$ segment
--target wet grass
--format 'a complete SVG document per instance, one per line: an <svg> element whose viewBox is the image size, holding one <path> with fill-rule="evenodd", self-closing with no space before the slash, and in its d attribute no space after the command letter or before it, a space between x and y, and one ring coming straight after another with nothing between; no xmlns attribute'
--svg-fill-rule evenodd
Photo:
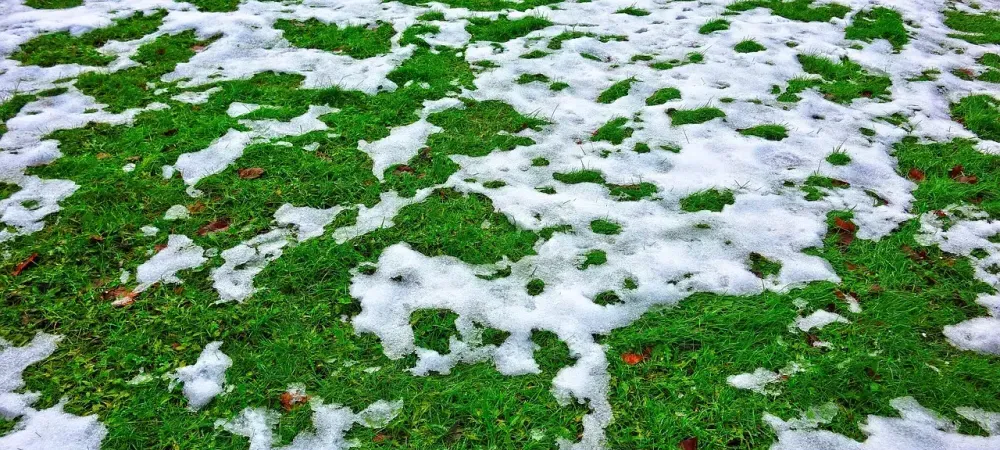
<svg viewBox="0 0 1000 450"><path fill-rule="evenodd" d="M159 28L166 14L165 10L146 15L137 13L129 17L117 20L109 27L92 30L76 36L66 32L49 33L38 36L22 44L10 58L28 65L37 65L43 67L50 67L61 64L78 64L92 66L104 66L114 61L115 57L98 52L99 48L111 41L129 41L139 39Z"/></svg>
<svg viewBox="0 0 1000 450"><path fill-rule="evenodd" d="M385 23L339 27L333 24L327 24L315 19L304 21L296 21L280 19L274 23L274 28L283 31L283 37L296 47L324 50L344 54L359 59L369 58L383 54L388 53L391 47L390 39L396 34L391 24ZM421 32L431 32L427 28ZM416 37L411 34L409 39Z"/></svg>
<svg viewBox="0 0 1000 450"><path fill-rule="evenodd" d="M896 52L900 51L909 40L909 35L904 27L902 17L897 11L882 7L876 7L869 10L857 13L852 19L851 24L845 29L845 38L854 39L870 42L876 39L884 39L890 42Z"/></svg>

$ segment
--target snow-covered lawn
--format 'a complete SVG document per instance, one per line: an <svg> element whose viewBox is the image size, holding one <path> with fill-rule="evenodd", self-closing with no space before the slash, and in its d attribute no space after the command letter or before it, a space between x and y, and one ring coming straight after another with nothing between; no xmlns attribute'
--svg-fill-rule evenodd
<svg viewBox="0 0 1000 450"><path fill-rule="evenodd" d="M555 448L1000 449L1000 65L1000 5L993 1L747 0L738 1L378 0L0 0L0 407L0 449L251 448Z"/></svg>

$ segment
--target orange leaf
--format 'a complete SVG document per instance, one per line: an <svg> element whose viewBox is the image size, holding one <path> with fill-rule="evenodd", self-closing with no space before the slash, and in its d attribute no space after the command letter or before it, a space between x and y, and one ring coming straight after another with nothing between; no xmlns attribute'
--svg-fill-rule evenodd
<svg viewBox="0 0 1000 450"><path fill-rule="evenodd" d="M850 221L842 219L838 217L839 218L835 218L835 224L836 228L840 229L840 230L848 232L853 233L857 231L857 225Z"/></svg>
<svg viewBox="0 0 1000 450"><path fill-rule="evenodd" d="M243 168L238 170L238 174L239 178L248 180L260 178L265 172L263 168L257 167L253 167L251 168Z"/></svg>
<svg viewBox="0 0 1000 450"><path fill-rule="evenodd" d="M647 356L640 354L629 352L621 354L622 361L629 365L635 365L647 359Z"/></svg>
<svg viewBox="0 0 1000 450"><path fill-rule="evenodd" d="M911 168L908 173L908 177L912 180L918 182L924 181L926 177L923 171L919 169L915 168Z"/></svg>
<svg viewBox="0 0 1000 450"><path fill-rule="evenodd" d="M36 263L38 257L38 253L34 253L17 265L13 271L11 276L18 276L28 267Z"/></svg>
<svg viewBox="0 0 1000 450"><path fill-rule="evenodd" d="M290 411L297 406L306 403L309 399L311 397L299 391L286 391L281 394L280 399L282 407L285 411Z"/></svg>

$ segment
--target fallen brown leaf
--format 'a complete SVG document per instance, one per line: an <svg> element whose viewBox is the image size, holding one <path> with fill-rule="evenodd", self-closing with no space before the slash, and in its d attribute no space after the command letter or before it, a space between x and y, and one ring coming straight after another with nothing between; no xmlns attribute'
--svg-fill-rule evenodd
<svg viewBox="0 0 1000 450"><path fill-rule="evenodd" d="M680 441L678 446L680 450L697 450L698 446L698 439L695 437L690 437Z"/></svg>
<svg viewBox="0 0 1000 450"><path fill-rule="evenodd" d="M36 253L34 253L18 264L12 272L12 276L18 276L26 269L30 266L36 263L39 255Z"/></svg>
<svg viewBox="0 0 1000 450"><path fill-rule="evenodd" d="M926 176L922 170L915 168L911 168L908 173L908 177L912 180L917 182L921 182L925 180Z"/></svg>
<svg viewBox="0 0 1000 450"><path fill-rule="evenodd" d="M263 168L257 167L253 167L251 168L242 168L238 170L238 174L239 178L244 179L250 180L260 178L265 172Z"/></svg>
<svg viewBox="0 0 1000 450"><path fill-rule="evenodd" d="M230 225L230 219L225 217L218 219L214 220L203 226L198 229L197 234L201 236L204 236L208 234L224 231L228 229Z"/></svg>

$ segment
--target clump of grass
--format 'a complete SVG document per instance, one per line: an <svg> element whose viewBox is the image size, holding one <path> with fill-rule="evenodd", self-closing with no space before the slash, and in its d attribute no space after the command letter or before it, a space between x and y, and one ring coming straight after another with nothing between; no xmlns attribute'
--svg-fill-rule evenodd
<svg viewBox="0 0 1000 450"><path fill-rule="evenodd" d="M637 142L633 148L633 151L637 153L642 154L651 152L651 150L648 144L641 142Z"/></svg>
<svg viewBox="0 0 1000 450"><path fill-rule="evenodd" d="M752 39L747 39L740 42L734 46L734 51L738 53L751 53L758 52L766 50L764 46Z"/></svg>
<svg viewBox="0 0 1000 450"><path fill-rule="evenodd" d="M534 31L542 29L552 25L551 22L540 17L530 16L515 20L508 19L506 15L502 15L496 20L491 20L487 18L470 18L469 23L466 27L466 31L470 33L472 42L480 41L501 42L506 42L510 40L524 36Z"/></svg>
<svg viewBox="0 0 1000 450"><path fill-rule="evenodd" d="M549 77L543 74L537 73L533 74L523 74L518 77L515 82L518 84L526 84L534 82L542 82L544 83L549 81Z"/></svg>
<svg viewBox="0 0 1000 450"><path fill-rule="evenodd" d="M773 141L780 141L788 137L786 126L775 124L765 124L738 130L739 133L745 136L754 136Z"/></svg>
<svg viewBox="0 0 1000 450"><path fill-rule="evenodd" d="M776 275L780 272L783 265L779 262L771 260L758 253L754 252L749 254L750 271L755 274L759 278L765 278Z"/></svg>
<svg viewBox="0 0 1000 450"><path fill-rule="evenodd" d="M945 13L945 25L962 33L948 34L951 37L962 39L974 44L1000 44L1000 15L995 12L988 12L984 14L975 14L967 13L955 10L947 10Z"/></svg>
<svg viewBox="0 0 1000 450"><path fill-rule="evenodd" d="M427 11L417 17L417 20L424 21L441 21L445 20L445 16L443 12L439 11Z"/></svg>
<svg viewBox="0 0 1000 450"><path fill-rule="evenodd" d="M583 256L583 260L578 269L584 270L592 266L597 266L605 264L607 261L607 255L605 251L596 249L586 252Z"/></svg>
<svg viewBox="0 0 1000 450"><path fill-rule="evenodd" d="M966 96L958 102L951 105L951 112L953 119L961 124L981 138L1000 142L1000 100L985 94Z"/></svg>
<svg viewBox="0 0 1000 450"><path fill-rule="evenodd" d="M846 165L850 163L852 159L846 152L840 151L836 151L827 156L826 161L832 165L837 166L842 166Z"/></svg>
<svg viewBox="0 0 1000 450"><path fill-rule="evenodd" d="M494 189L506 186L508 184L507 183L501 180L491 180L493 181L488 181L483 183L483 187L490 189Z"/></svg>
<svg viewBox="0 0 1000 450"><path fill-rule="evenodd" d="M650 14L649 12L643 9L638 8L634 6L623 8L614 12L617 14L625 14L635 16L646 16Z"/></svg>
<svg viewBox="0 0 1000 450"><path fill-rule="evenodd" d="M543 280L536 278L534 278L527 283L526 288L527 293L532 296L537 296L544 292L545 284Z"/></svg>
<svg viewBox="0 0 1000 450"><path fill-rule="evenodd" d="M553 174L553 178L563 183L570 184L589 183L604 184L605 180L601 172L587 169L583 169L581 170L564 173L557 172Z"/></svg>
<svg viewBox="0 0 1000 450"><path fill-rule="evenodd" d="M677 100L681 98L681 92L676 88L668 87L659 89L646 99L646 105L649 106L660 105L673 100Z"/></svg>
<svg viewBox="0 0 1000 450"><path fill-rule="evenodd" d="M611 196L618 201L636 201L653 196L659 190L652 183L644 182L640 182L642 183L625 185L607 184Z"/></svg>
<svg viewBox="0 0 1000 450"><path fill-rule="evenodd" d="M188 0L188 2L194 4L199 11L208 12L231 12L237 10L240 0Z"/></svg>
<svg viewBox="0 0 1000 450"><path fill-rule="evenodd" d="M938 76L941 72L936 69L928 69L922 71L920 75L906 79L910 82L931 81L936 81Z"/></svg>
<svg viewBox="0 0 1000 450"><path fill-rule="evenodd" d="M715 188L694 193L680 200L680 205L682 210L688 212L695 212L705 210L715 212L721 212L726 205L730 205L735 203L735 197L731 190L719 190Z"/></svg>
<svg viewBox="0 0 1000 450"><path fill-rule="evenodd" d="M799 55L798 59L807 73L817 75L821 78L798 78L789 81L786 91L777 97L779 101L788 102L794 102L800 99L797 94L814 87L819 89L826 99L839 103L845 104L861 97L888 100L890 95L888 88L892 85L889 77L873 75L864 70L860 65L844 57L837 63L826 58L812 55Z"/></svg>
<svg viewBox="0 0 1000 450"><path fill-rule="evenodd" d="M875 39L884 39L890 42L897 53L909 41L909 37L904 27L902 17L897 11L883 7L876 7L866 11L857 13L852 19L852 23L845 29L845 38L870 42Z"/></svg>
<svg viewBox="0 0 1000 450"><path fill-rule="evenodd" d="M457 314L449 310L443 309L424 309L415 311L410 315L410 324L414 329L415 344L420 347L436 351L446 355L449 351L449 341L451 336L457 336L458 332L455 322L458 318Z"/></svg>
<svg viewBox="0 0 1000 450"><path fill-rule="evenodd" d="M39 9L64 9L79 6L83 4L83 0L27 0L23 3L29 7Z"/></svg>
<svg viewBox="0 0 1000 450"><path fill-rule="evenodd" d="M412 44L423 47L429 47L428 43L419 36L427 34L434 34L440 32L440 28L437 25L423 24L418 23L406 29L402 35L399 42L401 46Z"/></svg>
<svg viewBox="0 0 1000 450"><path fill-rule="evenodd" d="M602 219L598 219L591 222L590 225L591 229L594 233L606 235L613 235L621 233L621 225L614 222Z"/></svg>
<svg viewBox="0 0 1000 450"><path fill-rule="evenodd" d="M989 68L976 78L981 81L985 81L995 83L1000 83L1000 55L992 53L986 53L977 59L977 63L981 64Z"/></svg>
<svg viewBox="0 0 1000 450"><path fill-rule="evenodd" d="M628 95L631 85L638 80L634 77L630 77L630 78L617 82L604 91L600 93L597 99L598 103L608 104Z"/></svg>
<svg viewBox="0 0 1000 450"><path fill-rule="evenodd" d="M550 90L556 92L562 91L570 86L568 83L560 81L550 83L549 88Z"/></svg>
<svg viewBox="0 0 1000 450"><path fill-rule="evenodd" d="M707 22L700 27L698 31L701 34L709 34L716 31L720 31L729 29L730 24L727 20L719 18L721 19L714 19Z"/></svg>
<svg viewBox="0 0 1000 450"><path fill-rule="evenodd" d="M544 57L550 54L549 53L541 50L536 49L526 53L520 56L520 58L527 59L536 59Z"/></svg>
<svg viewBox="0 0 1000 450"><path fill-rule="evenodd" d="M296 47L341 52L357 59L364 59L388 53L391 47L391 39L395 34L392 24L380 22L373 27L366 25L349 26L341 28L334 24L328 24L313 18L306 21L299 21L282 19L276 20L273 27L283 31L283 37Z"/></svg>
<svg viewBox="0 0 1000 450"><path fill-rule="evenodd" d="M618 294L613 291L603 291L595 296L593 302L598 305L606 306L623 303Z"/></svg>
<svg viewBox="0 0 1000 450"><path fill-rule="evenodd" d="M531 164L532 166L537 167L547 166L550 164L549 160L543 157L537 157L533 159L532 158Z"/></svg>
<svg viewBox="0 0 1000 450"><path fill-rule="evenodd" d="M161 10L146 16L140 12L126 18L116 20L110 27L96 29L74 37L68 32L59 32L40 35L22 44L10 58L28 65L37 65L43 67L51 67L56 65L73 63L91 66L104 66L115 60L113 56L102 54L96 50L110 41L131 41L156 31L160 26L167 13Z"/></svg>
<svg viewBox="0 0 1000 450"><path fill-rule="evenodd" d="M742 12L761 7L770 9L773 14L792 20L807 22L828 22L833 18L843 18L851 9L846 6L835 3L829 3L813 7L814 0L794 0L790 1L778 0L741 0L727 6L727 11Z"/></svg>
<svg viewBox="0 0 1000 450"><path fill-rule="evenodd" d="M725 113L718 108L710 107L701 107L703 108L689 109L685 110L675 109L668 110L667 113L671 120L671 125L675 126L691 124L700 124L718 118L725 117Z"/></svg>
<svg viewBox="0 0 1000 450"><path fill-rule="evenodd" d="M624 126L628 121L628 118L620 117L613 119L605 124L595 131L591 137L591 141L595 142L602 141L606 141L616 145L620 144L634 133L634 128Z"/></svg>

